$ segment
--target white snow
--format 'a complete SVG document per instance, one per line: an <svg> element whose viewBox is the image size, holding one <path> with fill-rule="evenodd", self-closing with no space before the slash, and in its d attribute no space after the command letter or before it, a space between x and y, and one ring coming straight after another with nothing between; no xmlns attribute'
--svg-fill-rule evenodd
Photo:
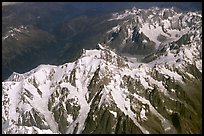
<svg viewBox="0 0 204 136"><path fill-rule="evenodd" d="M119 32L120 29L120 25L118 25L112 28L112 29L107 32L108 33L115 32Z"/></svg>
<svg viewBox="0 0 204 136"><path fill-rule="evenodd" d="M168 51L167 56L160 56L160 58L159 58L148 63L148 64L150 67L154 67L156 65L154 64L160 65L164 65L166 63L170 64L171 66L172 64L179 65L181 62L182 64L182 60L179 64L179 62L176 62L177 58L178 57L174 57L174 54L170 52L169 53Z"/></svg>
<svg viewBox="0 0 204 136"><path fill-rule="evenodd" d="M73 116L72 116L69 114L67 118L67 121L71 123L72 121L73 123Z"/></svg>
<svg viewBox="0 0 204 136"><path fill-rule="evenodd" d="M164 68L166 67L163 67L159 69L162 74L165 74L173 78L178 81L182 82L183 84L182 78L178 73L170 71L171 70Z"/></svg>
<svg viewBox="0 0 204 136"><path fill-rule="evenodd" d="M195 78L193 75L187 72L185 73L191 78Z"/></svg>
<svg viewBox="0 0 204 136"><path fill-rule="evenodd" d="M140 116L142 120L146 120L147 118L145 115L145 109L143 107L140 113Z"/></svg>
<svg viewBox="0 0 204 136"><path fill-rule="evenodd" d="M161 34L165 36L168 34L166 34L162 31L162 27L161 26L157 26L156 29L153 25L146 23L144 23L144 24L140 30L139 32L142 33L140 32L145 33L143 34L150 38L150 40L156 43L156 47L157 47L161 44L160 43L157 39L157 37Z"/></svg>
<svg viewBox="0 0 204 136"><path fill-rule="evenodd" d="M140 81L142 85L143 85L145 89L151 88L148 83L148 82L145 81L144 77L140 76Z"/></svg>
<svg viewBox="0 0 204 136"><path fill-rule="evenodd" d="M148 41L144 39L142 42L145 43L149 42Z"/></svg>
<svg viewBox="0 0 204 136"><path fill-rule="evenodd" d="M14 30L20 33L22 31L20 29L16 28L14 28Z"/></svg>
<svg viewBox="0 0 204 136"><path fill-rule="evenodd" d="M192 52L190 52L190 50L186 48L185 47L184 52L185 54L188 59L192 60L193 58Z"/></svg>
<svg viewBox="0 0 204 136"><path fill-rule="evenodd" d="M165 109L170 113L173 113L173 110L169 109Z"/></svg>
<svg viewBox="0 0 204 136"><path fill-rule="evenodd" d="M201 73L202 73L202 60L197 60L199 61L195 61L196 65L197 69L198 68Z"/></svg>
<svg viewBox="0 0 204 136"><path fill-rule="evenodd" d="M174 93L177 92L173 89L170 90Z"/></svg>
<svg viewBox="0 0 204 136"><path fill-rule="evenodd" d="M114 115L115 119L117 116L117 112L116 112L109 110L110 113Z"/></svg>
<svg viewBox="0 0 204 136"><path fill-rule="evenodd" d="M105 49L99 42L98 45L100 48L101 49Z"/></svg>
<svg viewBox="0 0 204 136"><path fill-rule="evenodd" d="M6 39L10 36L7 35L1 38L4 40Z"/></svg>
<svg viewBox="0 0 204 136"><path fill-rule="evenodd" d="M165 19L165 20L160 21L164 24L164 28L166 29L170 28L171 25L170 21Z"/></svg>
<svg viewBox="0 0 204 136"><path fill-rule="evenodd" d="M7 93L8 93L8 96L10 100L9 103L10 104L9 107L9 117L12 121L12 119L16 121L17 121L18 117L18 113L16 111L17 105L18 107L19 99L19 94L21 93L22 89L22 82L16 82L15 85L11 85L10 87L11 87ZM10 91L12 90L17 90L15 91Z"/></svg>
<svg viewBox="0 0 204 136"><path fill-rule="evenodd" d="M153 17L155 15L149 15L148 17L149 19Z"/></svg>

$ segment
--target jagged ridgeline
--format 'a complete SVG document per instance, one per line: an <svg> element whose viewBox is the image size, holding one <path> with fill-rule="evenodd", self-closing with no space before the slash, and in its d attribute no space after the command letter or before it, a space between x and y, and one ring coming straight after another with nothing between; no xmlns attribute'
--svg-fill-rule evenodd
<svg viewBox="0 0 204 136"><path fill-rule="evenodd" d="M184 13L173 8L167 9L152 8L145 11L141 9L133 9L120 13L115 13L109 21L120 20L125 23L123 27L121 24L107 32L107 41L102 44L98 44L96 48L91 50L82 50L80 57L73 62L57 66L51 65L41 65L34 69L24 74L13 73L6 81L2 82L2 133L10 134L13 133L57 133L68 134L83 133L88 134L92 133L103 134L159 134L163 133L168 134L197 134L202 132L202 57L201 53L202 47L202 15L197 12L190 12ZM131 50L139 52L150 52L136 61L134 57L118 55L112 48L117 44L122 45L115 48L120 51ZM153 22L146 23L144 18L153 18L148 20ZM128 19L135 19L135 22L128 23ZM129 26L126 33L125 22ZM141 24L137 26L131 25Z"/></svg>

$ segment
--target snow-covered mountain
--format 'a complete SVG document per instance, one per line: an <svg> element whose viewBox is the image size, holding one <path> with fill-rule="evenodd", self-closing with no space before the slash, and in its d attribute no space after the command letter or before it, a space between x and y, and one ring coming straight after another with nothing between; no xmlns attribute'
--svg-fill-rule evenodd
<svg viewBox="0 0 204 136"><path fill-rule="evenodd" d="M200 12L185 12L173 7L169 9L163 8L154 7L147 9L141 9L133 8L130 10L126 10L122 12L112 13L112 18L107 20L113 23L118 21L117 25L107 32L106 44L107 44L113 48L119 49L119 50L133 54L148 54L153 52L159 48L161 48L167 44L177 41L182 38L186 38L183 41L187 43L191 40L192 41L193 39L188 39L191 37L199 40L202 32L202 16Z"/></svg>
<svg viewBox="0 0 204 136"><path fill-rule="evenodd" d="M13 73L7 80L2 83L2 132L5 133L139 133L201 133L202 129L202 86L201 88L202 74L202 15L198 12L190 12L184 13L173 8L167 9L152 8L147 10L134 8L121 13L114 13L112 18L107 21L114 21L119 20L118 25L107 32L107 41L103 44L98 44L95 50L82 50L81 55L76 61L58 66L50 65L41 65L34 69L24 74ZM122 50L126 48L140 52L150 48L148 55L139 59L137 58L118 55L112 48L119 48ZM117 47L113 47L117 44Z"/></svg>

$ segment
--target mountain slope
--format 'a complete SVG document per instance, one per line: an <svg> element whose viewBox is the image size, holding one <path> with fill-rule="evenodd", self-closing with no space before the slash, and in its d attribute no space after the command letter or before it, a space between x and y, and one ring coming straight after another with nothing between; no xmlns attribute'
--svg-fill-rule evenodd
<svg viewBox="0 0 204 136"><path fill-rule="evenodd" d="M14 74L5 82L3 82L3 114L2 118L3 122L8 122L10 126L5 129L4 133L15 133L15 128L21 133L14 125L21 126L36 127L40 129L45 129L57 133L172 133L183 132L190 133L199 132L199 128L190 126L199 126L201 122L196 119L201 117L201 112L199 107L201 103L200 93L201 85L195 78L201 79L192 73L187 73L174 68L175 72L164 65L160 65L152 68L143 64L137 68L130 68L128 64L124 59L113 52L99 45L100 50L83 50L82 56L77 61L59 66L42 65L27 73L23 74ZM175 129L174 121L170 120L175 116L179 116L182 123L182 120L189 121L189 124L179 124L180 130ZM197 88L194 88L194 96L200 99L190 97L188 93L193 93L185 89L186 83L191 84L197 83ZM149 123L154 124L149 127ZM127 128L127 123L129 124Z"/></svg>
<svg viewBox="0 0 204 136"><path fill-rule="evenodd" d="M178 31L178 37L167 37L166 41L159 42L153 40L157 39L146 33L142 34L142 30L147 26L142 22L140 27L135 32L131 30L134 26L129 28L132 33L127 37L121 34L121 40L131 40L133 35L137 33L142 41L146 39L148 47L155 43L154 49L147 56L139 58L118 55L109 46L113 43L98 44L95 50L81 50L81 55L76 61L57 66L51 65L41 65L34 69L24 74L13 73L9 78L2 83L2 129L3 133L121 133L134 133L138 134L143 133L201 133L202 129L202 65L202 39L202 25L200 20L202 16L198 12L188 14L192 23ZM116 18L121 17L119 19L137 14L137 12L142 12L142 10L132 8L131 12L127 11L120 15L117 14ZM114 27L109 33L118 32L118 27ZM156 24L155 29L159 29L162 27ZM167 31L173 31L175 30L167 27ZM125 47L129 45L117 44ZM157 10L157 8L153 8L152 11ZM173 13L173 8L169 10ZM158 32L163 34L163 30Z"/></svg>

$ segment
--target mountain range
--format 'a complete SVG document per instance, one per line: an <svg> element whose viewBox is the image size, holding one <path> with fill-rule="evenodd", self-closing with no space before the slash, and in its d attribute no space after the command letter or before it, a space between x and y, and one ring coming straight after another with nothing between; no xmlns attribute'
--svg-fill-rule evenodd
<svg viewBox="0 0 204 136"><path fill-rule="evenodd" d="M84 2L26 2L22 3L18 2L9 3L3 2L2 5L2 81L8 78L13 72L24 73L36 67L41 64L46 64L61 65L67 62L76 60L79 56L82 49L93 49L97 43L103 43L106 39L106 32L118 24L119 20L111 21L107 21L113 12L120 12L128 8L132 8L132 7L148 9L149 7L156 6L166 8L174 6L185 11L197 11L202 9L202 3L196 2L144 2L92 2L90 3Z"/></svg>
<svg viewBox="0 0 204 136"><path fill-rule="evenodd" d="M89 49L81 49L78 54L71 62L67 62L59 65L43 64L23 74L14 72L9 78L2 82L2 132L7 134L14 133L82 133L139 134L159 133L172 134L182 133L193 134L202 133L202 22L202 13L199 11L183 11L175 7L169 8L164 8L154 7L146 9L135 8L115 12L107 16L102 15L101 22L97 23L99 17L88 18L87 16L77 18L67 23L63 28L67 37L73 37L76 41L87 32L94 30L92 34L88 34L87 36L101 32L101 34L96 35L94 41L98 41L97 44L90 40L88 43L82 42L84 37L77 44L91 44L81 46L91 48ZM41 33L47 37L43 39L53 37L46 41L51 43L54 36L30 26L13 27L3 38L5 42L12 38L19 39L18 34L23 35L29 39L30 32L37 35ZM86 25L89 26L93 21L92 27L80 27L76 23L81 21L91 21ZM75 48L66 43L66 50ZM70 55L63 52L62 58L66 55ZM49 48L57 48L56 44ZM52 42L58 44L57 40ZM95 44L95 48L90 47Z"/></svg>

